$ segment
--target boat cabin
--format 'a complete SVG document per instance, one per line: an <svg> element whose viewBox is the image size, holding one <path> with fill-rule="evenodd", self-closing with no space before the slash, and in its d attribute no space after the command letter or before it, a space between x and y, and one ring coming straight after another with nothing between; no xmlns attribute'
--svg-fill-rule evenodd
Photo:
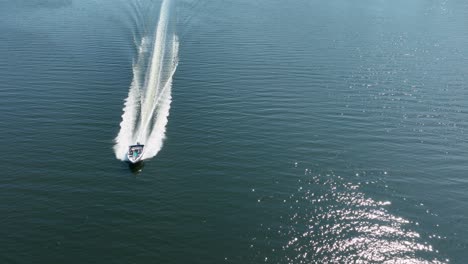
<svg viewBox="0 0 468 264"><path fill-rule="evenodd" d="M128 160L132 163L136 163L140 161L142 157L144 145L138 144L137 145L133 145L129 147L129 152L128 150L127 156Z"/></svg>

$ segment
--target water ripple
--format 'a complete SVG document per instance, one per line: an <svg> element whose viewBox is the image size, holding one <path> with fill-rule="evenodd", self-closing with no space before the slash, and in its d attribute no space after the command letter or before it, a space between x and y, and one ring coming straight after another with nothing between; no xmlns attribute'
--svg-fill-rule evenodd
<svg viewBox="0 0 468 264"><path fill-rule="evenodd" d="M278 253L263 260L267 262L275 263L279 262L284 263L445 263L449 261L437 258L438 251L417 231L418 223L396 215L390 212L391 201L379 201L371 198L361 191L362 185L375 184L375 182L353 182L332 173L323 175L312 173L310 169L305 169L305 178L299 179L297 190L281 200L278 195L276 200L288 209L289 213L281 216L277 225L268 227L263 231L268 235L260 242L270 244L275 240L286 241L276 249ZM258 241L252 245L253 250L260 245ZM258 203L264 202L261 198ZM257 257L262 258L260 253Z"/></svg>

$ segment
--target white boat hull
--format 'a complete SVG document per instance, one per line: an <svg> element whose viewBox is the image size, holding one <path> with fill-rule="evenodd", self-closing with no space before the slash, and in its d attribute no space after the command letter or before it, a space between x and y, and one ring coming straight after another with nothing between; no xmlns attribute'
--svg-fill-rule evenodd
<svg viewBox="0 0 468 264"><path fill-rule="evenodd" d="M138 143L135 145L133 145L129 147L129 150L127 154L127 158L129 162L134 164L139 162L142 161L143 153L144 149L144 145Z"/></svg>

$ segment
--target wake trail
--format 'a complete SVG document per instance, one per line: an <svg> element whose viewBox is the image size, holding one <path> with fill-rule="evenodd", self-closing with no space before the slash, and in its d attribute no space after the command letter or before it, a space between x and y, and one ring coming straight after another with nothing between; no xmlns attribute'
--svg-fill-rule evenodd
<svg viewBox="0 0 468 264"><path fill-rule="evenodd" d="M138 142L145 145L143 159L153 158L162 148L165 135L172 98L171 94L172 86L172 79L178 64L178 39L174 31L170 26L171 22L171 0L164 0L161 6L159 18L154 35L153 40L145 35L138 44L138 51L133 64L133 79L130 86L128 96L125 101L119 133L115 139L114 151L117 159L125 160L128 147Z"/></svg>

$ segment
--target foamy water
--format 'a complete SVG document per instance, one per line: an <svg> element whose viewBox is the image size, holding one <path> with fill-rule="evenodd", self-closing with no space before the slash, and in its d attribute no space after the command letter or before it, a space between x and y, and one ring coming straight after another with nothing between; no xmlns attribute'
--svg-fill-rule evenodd
<svg viewBox="0 0 468 264"><path fill-rule="evenodd" d="M174 32L170 29L171 19L171 0L165 0L162 4L158 21L154 37L144 36L138 44L137 42L138 53L133 65L133 80L130 86L129 93L124 105L120 132L116 136L114 149L116 157L121 160L125 160L127 151L129 146L138 143L145 145L145 151L142 159L147 159L155 156L162 149L170 108L171 100L172 78L177 68L178 60L178 39Z"/></svg>

